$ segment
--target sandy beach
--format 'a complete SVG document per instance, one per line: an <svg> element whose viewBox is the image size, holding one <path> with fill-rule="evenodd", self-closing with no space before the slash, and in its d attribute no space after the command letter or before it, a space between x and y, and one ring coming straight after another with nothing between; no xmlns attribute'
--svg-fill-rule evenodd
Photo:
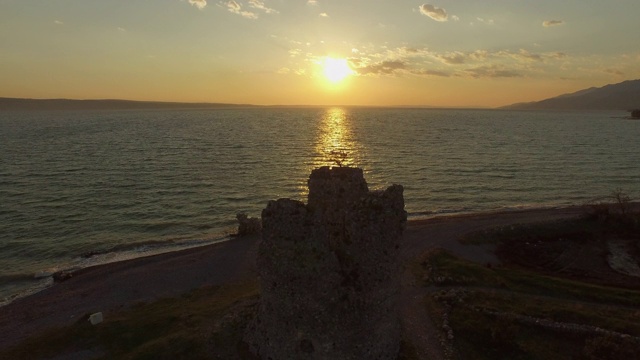
<svg viewBox="0 0 640 360"><path fill-rule="evenodd" d="M139 302L149 302L159 298L179 296L191 290L207 286L221 285L256 276L255 259L259 236L251 236L232 239L223 243L88 268L76 272L72 278L30 296L16 300L0 309L0 348L6 348L45 329L73 324L88 314L100 311L108 318L110 312L119 311ZM580 206L561 208L532 209L501 212L491 212L439 217L409 221L405 231L401 252L404 263L432 248L443 248L461 257L481 263L494 263L498 261L490 247L464 245L457 241L462 235L482 229L512 224L537 222L578 216L584 211ZM442 358L437 349L428 350L429 334L429 321L415 309L420 295L415 290L412 279L406 275L403 284L403 314L405 331L423 339L425 346L420 347L420 338L413 339L418 351L431 352L422 355Z"/></svg>

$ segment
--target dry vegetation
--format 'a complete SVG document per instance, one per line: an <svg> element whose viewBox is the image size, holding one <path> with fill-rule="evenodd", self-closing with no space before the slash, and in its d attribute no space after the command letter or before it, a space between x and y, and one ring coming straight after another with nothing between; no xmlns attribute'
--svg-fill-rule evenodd
<svg viewBox="0 0 640 360"><path fill-rule="evenodd" d="M106 314L104 322L95 326L90 325L86 317L69 327L51 330L34 336L15 347L0 352L0 359L67 359L71 358L124 359L252 359L242 345L242 334L250 318L254 314L258 295L258 289L256 281L230 286L210 287L197 290L178 298L163 299L155 302L138 304L120 312Z"/></svg>
<svg viewBox="0 0 640 360"><path fill-rule="evenodd" d="M436 321L441 324L442 336L447 341L459 359L577 359L582 360L635 358L640 351L640 278L633 274L640 260L640 214L632 211L627 197L620 196L615 204L600 203L587 207L584 216L578 219L531 225L511 226L471 234L463 240L468 243L491 243L497 245L497 254L502 262L500 266L485 266L465 261L440 250L429 252L415 269L431 293L425 300L425 304Z"/></svg>

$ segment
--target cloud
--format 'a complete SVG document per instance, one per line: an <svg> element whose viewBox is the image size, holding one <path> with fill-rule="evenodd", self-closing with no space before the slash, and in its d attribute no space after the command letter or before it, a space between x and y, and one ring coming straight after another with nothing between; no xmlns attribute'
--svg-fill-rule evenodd
<svg viewBox="0 0 640 360"><path fill-rule="evenodd" d="M471 51L435 51L425 47L400 46L395 48L388 45L360 44L347 44L351 50L351 56L348 60L351 67L359 76L382 76L388 77L453 78L492 79L556 77L560 74L567 71L563 69L577 67L577 59L562 52L547 52L535 51L533 47L518 49L479 49ZM296 44L290 46L287 50L294 49L288 55L293 58L316 59L315 50L319 43L314 43L311 48ZM625 72L625 76L630 76L629 66L618 65L614 68ZM634 61L639 53L633 53L628 57ZM602 76L604 68L597 70ZM612 71L609 75L621 76Z"/></svg>
<svg viewBox="0 0 640 360"><path fill-rule="evenodd" d="M477 19L478 21L487 25L494 25L495 23L493 19L486 19L479 17L477 17Z"/></svg>
<svg viewBox="0 0 640 360"><path fill-rule="evenodd" d="M242 10L242 6L240 4L233 0L229 1L228 0L225 4L227 8L228 11L242 16L249 19L257 19L258 15L255 13L248 11L246 11Z"/></svg>
<svg viewBox="0 0 640 360"><path fill-rule="evenodd" d="M560 52L556 52L552 53L548 53L545 55L549 58L556 59L556 60L563 59L568 57L566 53Z"/></svg>
<svg viewBox="0 0 640 360"><path fill-rule="evenodd" d="M387 56L393 59L404 58L424 58L430 56L432 53L426 48L417 48L404 46L391 50L387 50Z"/></svg>
<svg viewBox="0 0 640 360"><path fill-rule="evenodd" d="M432 70L420 70L422 71L413 72L414 74L421 75L432 76L445 77L449 77L452 76L448 73L442 71Z"/></svg>
<svg viewBox="0 0 640 360"><path fill-rule="evenodd" d="M64 25L64 22L63 22L59 20L55 20L54 23L54 24L59 25Z"/></svg>
<svg viewBox="0 0 640 360"><path fill-rule="evenodd" d="M562 52L536 53L532 53L524 49L521 49L516 53L508 51L500 51L493 54L499 57L510 57L516 60L523 62L544 62L549 59L554 60L558 60L567 58L569 56L567 54Z"/></svg>
<svg viewBox="0 0 640 360"><path fill-rule="evenodd" d="M309 5L314 6L318 5L318 1L316 0L308 0L307 3Z"/></svg>
<svg viewBox="0 0 640 360"><path fill-rule="evenodd" d="M522 49L520 49L518 53L512 55L515 59L529 61L543 61L543 57L539 54L530 53L529 51Z"/></svg>
<svg viewBox="0 0 640 360"><path fill-rule="evenodd" d="M399 70L405 70L407 66L405 62L397 60L393 61L385 61L378 63L366 66L360 68L356 68L357 72L362 75L389 75Z"/></svg>
<svg viewBox="0 0 640 360"><path fill-rule="evenodd" d="M469 55L469 56L472 60L477 61L483 61L489 57L490 53L486 50L477 50L470 54Z"/></svg>
<svg viewBox="0 0 640 360"><path fill-rule="evenodd" d="M328 14L323 12L324 13L320 13L319 16L322 17L329 17L329 15Z"/></svg>
<svg viewBox="0 0 640 360"><path fill-rule="evenodd" d="M290 57L295 57L300 56L303 52L303 50L299 49L292 49L288 51Z"/></svg>
<svg viewBox="0 0 640 360"><path fill-rule="evenodd" d="M233 1L230 1L226 2L227 9L231 12L236 13L240 13L242 8L241 9L241 5L236 2L232 0Z"/></svg>
<svg viewBox="0 0 640 360"><path fill-rule="evenodd" d="M445 10L441 8L438 8L432 5L428 4L424 4L419 7L420 13L433 19L440 22L444 22L448 20L448 16Z"/></svg>
<svg viewBox="0 0 640 360"><path fill-rule="evenodd" d="M450 52L450 53L439 55L435 55L436 58L442 62L449 65L453 65L464 64L466 60L467 56L467 55L461 52Z"/></svg>
<svg viewBox="0 0 640 360"><path fill-rule="evenodd" d="M613 75L622 77L625 74L621 71L616 69L605 69L604 71L605 73Z"/></svg>
<svg viewBox="0 0 640 360"><path fill-rule="evenodd" d="M560 20L545 20L547 21L543 21L542 25L545 27L549 27L556 26L564 24L564 21Z"/></svg>
<svg viewBox="0 0 640 360"><path fill-rule="evenodd" d="M121 32L126 32L126 29L122 27L117 27L117 30Z"/></svg>
<svg viewBox="0 0 640 360"><path fill-rule="evenodd" d="M495 65L488 66L481 66L473 68L467 69L464 72L468 75L474 78L507 78L522 77L523 75L513 70L507 69L501 66Z"/></svg>
<svg viewBox="0 0 640 360"><path fill-rule="evenodd" d="M261 10L268 14L274 13L278 13L279 12L274 9L270 8L266 6L262 0L249 0L248 2L250 7Z"/></svg>
<svg viewBox="0 0 640 360"><path fill-rule="evenodd" d="M197 7L198 9L202 9L207 6L207 1L205 0L188 0L189 4L190 4Z"/></svg>

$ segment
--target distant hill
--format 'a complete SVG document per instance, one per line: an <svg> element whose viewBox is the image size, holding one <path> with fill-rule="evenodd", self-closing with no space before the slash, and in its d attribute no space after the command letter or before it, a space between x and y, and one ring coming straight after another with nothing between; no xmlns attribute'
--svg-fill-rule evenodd
<svg viewBox="0 0 640 360"><path fill-rule="evenodd" d="M615 84L603 86L605 87L584 89L574 93L566 94L536 102L520 103L502 107L506 109L541 110L630 110L640 108L640 80L630 80Z"/></svg>
<svg viewBox="0 0 640 360"><path fill-rule="evenodd" d="M136 101L124 100L81 100L59 99L33 99L11 98L0 98L0 111L5 110L117 110L152 109L202 109L225 108L253 107L253 105L241 104L208 103L191 103L169 102Z"/></svg>

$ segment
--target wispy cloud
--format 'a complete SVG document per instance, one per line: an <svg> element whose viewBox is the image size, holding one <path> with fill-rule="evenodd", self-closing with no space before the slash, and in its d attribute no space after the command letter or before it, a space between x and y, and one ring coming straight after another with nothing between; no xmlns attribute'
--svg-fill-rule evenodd
<svg viewBox="0 0 640 360"><path fill-rule="evenodd" d="M303 50L301 49L292 49L288 51L290 57L295 57L300 56L303 52Z"/></svg>
<svg viewBox="0 0 640 360"><path fill-rule="evenodd" d="M64 22L63 22L59 20L55 20L54 23L54 24L59 25L64 25Z"/></svg>
<svg viewBox="0 0 640 360"><path fill-rule="evenodd" d="M249 0L248 2L250 7L254 8L255 9L261 10L268 14L274 13L278 13L278 11L274 9L267 7L262 0Z"/></svg>
<svg viewBox="0 0 640 360"><path fill-rule="evenodd" d="M621 71L617 69L614 69L609 68L604 70L604 72L608 74L617 76L621 77L624 76L624 72Z"/></svg>
<svg viewBox="0 0 640 360"><path fill-rule="evenodd" d="M542 25L545 27L551 27L560 25L564 24L564 21L560 20L545 20L547 21L543 21Z"/></svg>
<svg viewBox="0 0 640 360"><path fill-rule="evenodd" d="M462 52L449 52L451 53L441 54L435 55L435 57L444 63L450 65L464 64L466 61L468 55Z"/></svg>
<svg viewBox="0 0 640 360"><path fill-rule="evenodd" d="M430 4L424 4L419 7L420 13L433 19L440 22L444 22L448 20L448 16L446 10L441 8L436 7Z"/></svg>
<svg viewBox="0 0 640 360"><path fill-rule="evenodd" d="M517 53L509 51L501 51L491 54L492 56L497 57L503 57L501 58L509 57L513 59L517 60L521 62L544 62L547 60L558 60L562 59L567 58L567 54L561 52L539 53L532 53L524 49L520 49Z"/></svg>
<svg viewBox="0 0 640 360"><path fill-rule="evenodd" d="M279 12L274 9L267 6L263 0L247 0L243 3L233 0L228 1L222 1L220 4L224 7L226 7L229 12L239 15L249 19L256 19L259 17L257 12L252 11L244 10L243 6L247 6L253 9L262 11L267 14L274 14Z"/></svg>
<svg viewBox="0 0 640 360"><path fill-rule="evenodd" d="M479 17L477 17L477 19L478 21L487 25L494 25L495 23L493 19L486 19Z"/></svg>
<svg viewBox="0 0 640 360"><path fill-rule="evenodd" d="M243 17L250 19L256 19L259 17L256 13L249 11L242 10L242 6L240 4L233 0L229 1L228 1L224 4L229 12L240 15Z"/></svg>
<svg viewBox="0 0 640 360"><path fill-rule="evenodd" d="M393 73L399 70L404 70L407 66L405 62L396 60L397 61L383 61L379 63L369 65L361 67L355 69L358 74L365 75L382 75L380 74L388 75Z"/></svg>
<svg viewBox="0 0 640 360"><path fill-rule="evenodd" d="M384 60L372 61L373 59L381 57L386 55L380 54L374 54L370 57L356 57L349 59L350 65L359 76L400 76L404 74L408 74L416 76L441 77L449 77L453 75L450 72L442 70L435 70L429 65L422 62L424 56L428 55L428 50L402 47L397 49L388 51L386 54L389 58Z"/></svg>
<svg viewBox="0 0 640 360"><path fill-rule="evenodd" d="M547 53L542 56L545 56L547 58L558 60L567 58L569 56L565 53L561 52L555 52L551 53Z"/></svg>
<svg viewBox="0 0 640 360"><path fill-rule="evenodd" d="M198 9L202 9L206 7L207 3L207 1L205 0L188 0L189 4L190 4L197 7Z"/></svg>
<svg viewBox="0 0 640 360"><path fill-rule="evenodd" d="M518 60L531 61L543 61L543 59L542 55L534 53L532 53L526 50L522 49L520 49L518 53L511 54L512 57Z"/></svg>
<svg viewBox="0 0 640 360"><path fill-rule="evenodd" d="M483 61L488 58L490 54L489 51L485 50L476 50L468 55L471 60L476 61Z"/></svg>
<svg viewBox="0 0 640 360"><path fill-rule="evenodd" d="M308 0L307 3L309 5L314 6L318 5L318 1L316 0Z"/></svg>
<svg viewBox="0 0 640 360"><path fill-rule="evenodd" d="M464 70L465 73L473 78L506 78L523 77L524 75L514 70L506 68L502 66L496 65L491 65L487 66L481 66Z"/></svg>
<svg viewBox="0 0 640 360"><path fill-rule="evenodd" d="M584 62L586 67L602 75L605 70L611 76L619 76L623 71L626 77L638 72L625 65L602 67L595 70L587 64L584 59L574 57L562 52L550 52L536 51L535 47L517 49L478 49L470 51L441 51L422 47L406 46L392 47L387 44L345 43L350 51L347 61L357 76L368 77L409 77L442 78L493 79L526 78L558 78L565 72L565 68L574 69ZM306 77L314 72L313 68L324 55L323 42L308 43L286 39L289 62L286 67L292 71L288 74L302 74L294 69L307 69ZM629 61L635 60L639 53L628 54Z"/></svg>
<svg viewBox="0 0 640 360"><path fill-rule="evenodd" d="M567 54L560 52L543 52L537 53L522 49L517 51L507 50L492 51L484 49L480 49L470 52L456 51L442 52L421 48L408 47L388 48L384 46L377 49L367 49L354 54L348 61L359 76L397 76L406 75L436 77L457 77L478 79L483 78L503 78L536 77L553 72L560 66L573 63Z"/></svg>
<svg viewBox="0 0 640 360"><path fill-rule="evenodd" d="M117 27L117 30L121 32L126 32L126 29L122 27Z"/></svg>
<svg viewBox="0 0 640 360"><path fill-rule="evenodd" d="M320 13L319 16L322 17L329 17L329 15L328 14L323 12L324 13Z"/></svg>
<svg viewBox="0 0 640 360"><path fill-rule="evenodd" d="M459 65L476 62L480 62L499 59L506 60L512 59L521 63L536 62L544 62L548 60L559 60L567 57L566 53L560 52L538 53L533 53L525 49L521 49L517 52L503 50L495 52L490 52L486 50L478 50L471 52L464 52L458 51L442 53L430 53L430 56L447 65Z"/></svg>
<svg viewBox="0 0 640 360"><path fill-rule="evenodd" d="M231 1L226 2L227 9L231 12L235 13L239 13L241 10L241 5L239 4L235 1L231 0Z"/></svg>
<svg viewBox="0 0 640 360"><path fill-rule="evenodd" d="M422 70L420 71L414 72L414 74L419 75L435 76L440 77L448 77L452 76L448 73L443 71L433 70Z"/></svg>

